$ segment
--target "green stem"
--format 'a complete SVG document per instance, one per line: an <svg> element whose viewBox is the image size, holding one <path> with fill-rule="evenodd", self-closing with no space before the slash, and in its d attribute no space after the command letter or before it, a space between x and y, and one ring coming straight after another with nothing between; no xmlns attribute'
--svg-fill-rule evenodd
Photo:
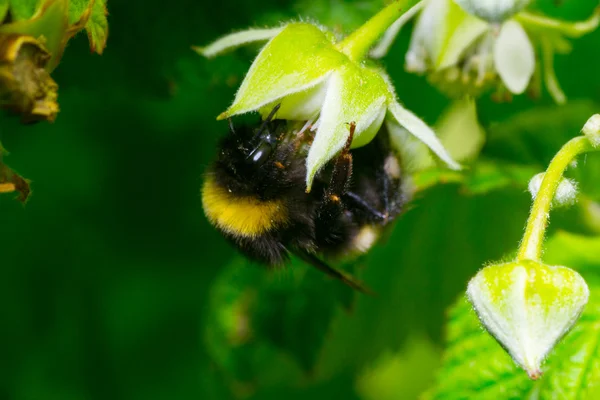
<svg viewBox="0 0 600 400"><path fill-rule="evenodd" d="M587 137L583 136L579 136L572 139L564 145L552 160L545 174L529 215L524 236L517 255L517 261L527 260L540 261L544 236L548 221L550 208L564 171L574 158L583 153L594 150Z"/></svg>
<svg viewBox="0 0 600 400"><path fill-rule="evenodd" d="M568 22L554 19L540 15L535 14L531 14L527 12L522 12L516 15L516 19L525 25L558 31L563 34L570 37L577 38L593 31L599 26L600 20L600 7L597 7L591 16L586 21Z"/></svg>
<svg viewBox="0 0 600 400"><path fill-rule="evenodd" d="M398 0L383 9L355 31L337 44L338 50L345 54L352 60L358 62L362 61L366 56L369 50L391 25L407 11L416 4L420 0Z"/></svg>

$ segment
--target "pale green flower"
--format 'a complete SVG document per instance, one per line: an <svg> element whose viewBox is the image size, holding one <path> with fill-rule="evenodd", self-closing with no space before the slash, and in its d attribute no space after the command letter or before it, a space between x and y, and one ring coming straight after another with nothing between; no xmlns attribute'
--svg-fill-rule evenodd
<svg viewBox="0 0 600 400"><path fill-rule="evenodd" d="M431 128L398 101L392 83L383 69L364 59L373 41L402 14L401 9L410 7L416 0L392 3L355 32L339 42L332 33L323 27L303 22L293 22L274 29L248 30L223 37L205 48L197 49L202 55L210 57L243 44L259 41L268 41L254 61L240 87L231 106L217 118L222 119L256 110L266 117L276 104L282 104L275 117L288 120L310 121L317 131L307 157L307 190L311 187L315 174L341 150L349 135L348 123L355 122L356 128L352 146L359 147L370 142L384 123L391 127L400 125L424 143L438 156L452 168L459 168L446 151Z"/></svg>
<svg viewBox="0 0 600 400"><path fill-rule="evenodd" d="M570 51L570 45L566 38L577 38L596 29L600 21L600 8L585 22L565 22L522 11L529 1L456 0L463 8L451 0L427 0L418 17L406 57L406 69L412 72L426 74L431 81L448 94L461 96L465 94L478 95L491 88L506 96L522 94L528 89L536 95L541 89L539 81L543 80L547 89L555 101L560 104L565 102L566 98L559 85L554 71L553 62L554 53L565 53ZM388 32L373 54L380 57L385 54L400 26L394 26L394 32ZM469 14L465 9L474 12Z"/></svg>

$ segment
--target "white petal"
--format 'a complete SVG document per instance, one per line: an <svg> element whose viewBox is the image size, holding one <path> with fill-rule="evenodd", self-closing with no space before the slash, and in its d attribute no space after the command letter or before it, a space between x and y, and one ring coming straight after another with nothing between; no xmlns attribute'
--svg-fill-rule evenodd
<svg viewBox="0 0 600 400"><path fill-rule="evenodd" d="M424 143L441 159L452 169L461 169L460 165L453 160L448 153L431 128L424 122L410 111L406 109L396 101L393 100L388 103L388 109L396 121L403 126L413 135Z"/></svg>
<svg viewBox="0 0 600 400"><path fill-rule="evenodd" d="M457 64L460 58L473 43L485 33L490 30L490 25L479 19L466 14L464 18L458 23L444 47L437 60L436 69L440 70Z"/></svg>
<svg viewBox="0 0 600 400"><path fill-rule="evenodd" d="M227 35L204 47L193 47L194 50L205 57L210 58L237 47L248 44L253 42L269 40L278 34L284 27L278 27L280 28L264 29L251 29Z"/></svg>
<svg viewBox="0 0 600 400"><path fill-rule="evenodd" d="M447 27L447 15L450 4L449 0L428 0L416 23L412 33L411 40L405 61L407 70L415 72L424 72L427 68L428 63L436 61L440 53Z"/></svg>
<svg viewBox="0 0 600 400"><path fill-rule="evenodd" d="M387 127L392 145L400 155L400 159L402 163L402 169L409 174L411 174L431 166L432 162L432 158L428 147L421 141L411 134L402 126L395 121L387 120Z"/></svg>
<svg viewBox="0 0 600 400"><path fill-rule="evenodd" d="M524 92L527 87L534 72L535 66L535 55L534 50L529 38L524 30L518 22L511 20L503 24L494 47L494 61L495 67L503 82L510 91L515 94L520 94Z"/></svg>

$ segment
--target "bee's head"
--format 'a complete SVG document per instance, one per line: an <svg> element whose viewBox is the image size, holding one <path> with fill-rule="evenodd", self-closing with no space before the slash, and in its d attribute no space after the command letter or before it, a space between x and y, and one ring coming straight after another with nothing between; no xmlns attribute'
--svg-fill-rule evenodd
<svg viewBox="0 0 600 400"><path fill-rule="evenodd" d="M273 116L279 107L277 106L265 121L257 128L246 126L234 127L230 119L230 133L221 141L214 172L218 181L233 193L241 195L254 195L263 191L263 182L272 177L277 167L275 166L277 149L280 143L279 139L286 125L286 120L272 120Z"/></svg>

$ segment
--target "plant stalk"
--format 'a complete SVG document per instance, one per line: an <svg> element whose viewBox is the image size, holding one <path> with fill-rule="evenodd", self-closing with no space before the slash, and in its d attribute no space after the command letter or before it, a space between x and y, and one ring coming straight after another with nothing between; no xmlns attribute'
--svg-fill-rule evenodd
<svg viewBox="0 0 600 400"><path fill-rule="evenodd" d="M352 61L359 62L365 58L369 50L393 23L412 7L420 1L418 0L397 0L383 9L355 31L337 44L338 50L347 55Z"/></svg>
<svg viewBox="0 0 600 400"><path fill-rule="evenodd" d="M566 143L554 157L546 171L539 190L535 198L527 223L525 232L517 254L517 261L527 260L540 261L545 231L548 224L549 214L552 202L563 174L568 165L579 155L594 149L586 136L578 136Z"/></svg>

